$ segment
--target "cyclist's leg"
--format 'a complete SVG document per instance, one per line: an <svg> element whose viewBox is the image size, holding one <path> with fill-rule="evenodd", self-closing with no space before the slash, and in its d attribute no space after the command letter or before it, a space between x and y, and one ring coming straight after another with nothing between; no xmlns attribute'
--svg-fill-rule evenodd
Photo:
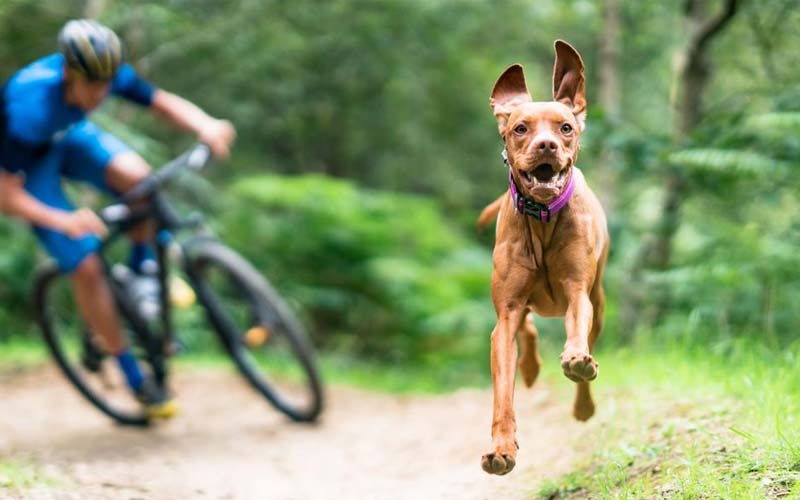
<svg viewBox="0 0 800 500"><path fill-rule="evenodd" d="M127 348L127 342L122 334L122 330L113 297L103 274L101 261L94 253L85 257L71 273L73 288L78 307L92 332L96 332L102 337L109 352L117 356ZM139 384L133 382L134 387Z"/></svg>
<svg viewBox="0 0 800 500"><path fill-rule="evenodd" d="M114 300L97 256L85 254L71 270L75 286L76 299L89 326L111 344L122 348L121 352L114 352L130 386L145 406L149 414L154 417L170 417L176 412L176 406L167 393L150 379L144 378L134 356L126 345ZM105 180L115 157L123 157L131 150L123 143L86 120L71 128L61 143L63 155L60 167L63 175L69 178L90 183L99 189L115 195L123 190L126 186L112 186Z"/></svg>
<svg viewBox="0 0 800 500"><path fill-rule="evenodd" d="M122 193L127 191L147 177L151 170L147 162L139 155L132 151L126 151L113 155L105 171L105 182L114 191ZM142 264L147 260L156 260L151 244L154 239L155 228L151 220L147 220L127 232L128 236L132 242L132 246L128 264L134 271L141 271Z"/></svg>
<svg viewBox="0 0 800 500"><path fill-rule="evenodd" d="M74 239L59 231L34 225L34 232L44 248L56 261L61 271L70 276L76 296L76 301L86 322L94 333L102 338L110 354L119 355L127 348L116 313L111 293L104 279L99 261L95 254L101 240L91 235ZM26 171L25 188L30 194L49 206L67 211L75 210L63 191L61 183L61 168L64 152L60 143L54 146L43 159Z"/></svg>
<svg viewBox="0 0 800 500"><path fill-rule="evenodd" d="M117 358L131 388L135 390L141 385L142 376L128 349L127 340L123 334L111 291L105 279L99 259L95 254L101 240L94 236L88 236L78 239L73 239L58 231L37 226L35 233L47 251L57 262L61 271L70 276L78 308L91 331L101 339L109 354ZM73 153L80 141L80 125L70 130L62 140L54 146L44 162L26 175L26 188L30 193L49 205L65 210L75 210L63 191L61 177L70 167L77 168L69 162L76 159Z"/></svg>
<svg viewBox="0 0 800 500"><path fill-rule="evenodd" d="M140 157L134 153L121 141L90 122L85 120L72 128L63 140L64 156L61 168L64 175L69 178L89 183L97 188L110 194L116 195L132 186L147 175L149 168L143 160L136 162ZM168 417L175 413L176 406L167 393L148 379L142 379L141 373L134 357L127 348L118 356L119 364L139 398L145 405L152 417ZM84 274L76 273L77 279L84 280L76 288L76 293L86 293L85 302L91 309L106 308L95 301L95 295L91 292L94 287L102 286L111 294L103 275L95 282L92 264L87 264L88 271ZM152 240L147 227L135 229L135 241L143 245ZM95 319L99 326L105 327L109 317L103 316L93 310L87 310L86 314L99 316ZM106 312L113 315L119 329L119 320L112 299Z"/></svg>
<svg viewBox="0 0 800 500"><path fill-rule="evenodd" d="M99 189L115 196L128 190L149 175L151 169L145 160L112 134L104 131L89 121L85 121L74 127L66 139L68 147L67 159L63 173L69 178L90 183ZM153 256L150 246L154 236L154 230L150 221L146 221L131 230L128 234L133 243L130 262L132 268L138 272L141 262Z"/></svg>

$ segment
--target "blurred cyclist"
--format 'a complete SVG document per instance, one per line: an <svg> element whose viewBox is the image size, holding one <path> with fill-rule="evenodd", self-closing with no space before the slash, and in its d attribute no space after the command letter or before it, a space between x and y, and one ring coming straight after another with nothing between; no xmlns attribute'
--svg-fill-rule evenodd
<svg viewBox="0 0 800 500"><path fill-rule="evenodd" d="M21 69L7 81L0 92L0 210L30 222L38 239L63 272L70 274L77 304L91 331L102 339L105 349L115 356L130 388L152 417L170 417L177 408L168 393L143 374L125 339L109 287L104 278L99 258L95 253L106 230L101 220L88 208L75 209L62 190L62 177L86 182L105 192L117 195L129 189L148 175L150 168L144 159L119 140L87 119L89 113L98 107L110 93L148 108L156 115L194 134L209 146L216 157L227 157L236 132L229 121L212 118L195 105L176 95L155 87L138 76L131 65L124 63L121 42L113 31L94 20L72 20L65 24L58 36L59 52L42 58ZM131 231L132 247L128 266L137 274L153 266L152 228L143 224Z"/></svg>

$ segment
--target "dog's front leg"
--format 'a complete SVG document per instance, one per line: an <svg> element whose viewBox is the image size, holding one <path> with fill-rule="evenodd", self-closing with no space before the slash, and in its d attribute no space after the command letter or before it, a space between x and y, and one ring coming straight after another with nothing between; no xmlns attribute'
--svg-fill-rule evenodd
<svg viewBox="0 0 800 500"><path fill-rule="evenodd" d="M589 336L592 325L593 307L589 297L586 284L573 282L566 285L566 289L568 300L568 306L565 317L565 326L567 338L561 358L561 365L565 375L575 382L584 382L596 379L598 372L598 365L590 353Z"/></svg>
<svg viewBox="0 0 800 500"><path fill-rule="evenodd" d="M491 335L491 369L494 395L492 429L492 451L482 456L482 467L487 473L502 475L506 474L514 468L517 449L517 443L515 438L516 426L513 407L513 396L517 362L517 344L516 335L522 324L526 310L525 305L521 302L498 310L498 322Z"/></svg>

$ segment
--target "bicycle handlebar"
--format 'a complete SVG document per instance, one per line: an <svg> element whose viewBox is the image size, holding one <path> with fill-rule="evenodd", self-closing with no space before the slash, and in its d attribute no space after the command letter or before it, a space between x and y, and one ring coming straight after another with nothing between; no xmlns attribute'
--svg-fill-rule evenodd
<svg viewBox="0 0 800 500"><path fill-rule="evenodd" d="M150 175L121 196L120 202L105 207L99 211L100 218L106 223L113 223L120 222L130 217L132 213L130 204L141 199L148 198L185 168L195 171L201 171L211 161L211 149L206 143L198 143Z"/></svg>

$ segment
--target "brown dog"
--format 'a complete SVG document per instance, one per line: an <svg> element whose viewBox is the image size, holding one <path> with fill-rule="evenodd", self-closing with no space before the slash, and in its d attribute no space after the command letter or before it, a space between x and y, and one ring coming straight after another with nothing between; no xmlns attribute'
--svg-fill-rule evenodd
<svg viewBox="0 0 800 500"><path fill-rule="evenodd" d="M497 215L496 241L493 256L492 297L498 320L491 337L491 368L494 391L491 451L482 457L482 468L489 473L503 475L513 470L518 446L515 437L516 427L513 404L517 357L516 339L519 334L523 349L519 365L525 384L530 387L538 376L541 361L537 349L537 331L531 318L527 323L524 318L531 312L546 317L564 316L567 337L560 364L566 376L578 384L573 416L585 422L595 411L588 383L598 375L598 365L590 353L601 330L605 298L601 283L608 251L609 240L603 208L575 165L586 114L586 105L583 62L576 50L564 41L555 41L556 57L553 79L553 102L533 102L527 90L522 67L514 64L501 75L494 87L490 101L506 150L510 171L508 192L484 209L478 221L479 226L484 225Z"/></svg>

